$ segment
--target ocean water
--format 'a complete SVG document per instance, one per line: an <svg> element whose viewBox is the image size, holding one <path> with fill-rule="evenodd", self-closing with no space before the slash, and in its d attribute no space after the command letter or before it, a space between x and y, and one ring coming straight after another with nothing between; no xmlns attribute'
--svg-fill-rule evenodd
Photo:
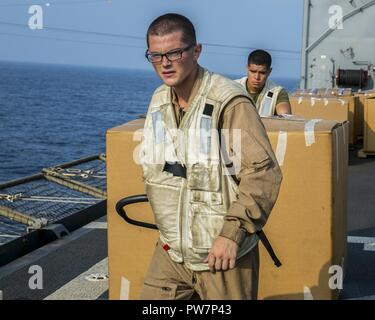
<svg viewBox="0 0 375 320"><path fill-rule="evenodd" d="M44 167L48 167L88 156L105 152L105 134L108 129L137 118L141 114L145 113L152 93L161 83L153 71L98 68L36 64L0 62L0 183L37 173ZM298 86L298 79L273 79L291 92ZM239 77L232 74L231 78Z"/></svg>

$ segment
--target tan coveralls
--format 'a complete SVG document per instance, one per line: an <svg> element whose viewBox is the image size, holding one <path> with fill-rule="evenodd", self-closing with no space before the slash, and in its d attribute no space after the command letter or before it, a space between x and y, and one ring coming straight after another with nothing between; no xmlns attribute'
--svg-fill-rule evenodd
<svg viewBox="0 0 375 320"><path fill-rule="evenodd" d="M236 177L239 182L239 199L232 203L229 209L220 235L234 241L240 245L247 233L254 233L262 229L276 201L282 178L281 172L267 136L265 129L255 108L248 99L240 96L231 100L225 108L222 118L221 129L241 129L241 168ZM172 261L159 239L157 243L141 293L141 299L191 299L196 292L201 299L235 299L248 300L257 298L259 267L259 252L257 246L244 256L237 260L235 268L224 271L217 271L213 273L209 271L196 272L189 269L182 263ZM253 157L256 153L265 151L271 160L269 166L255 173L250 170ZM203 70L201 67L189 99L188 106L194 98L199 88L203 74ZM184 113L179 106L176 94L171 100L175 108L176 120L179 125ZM247 135L251 135L256 139L249 139ZM228 144L230 151L232 141Z"/></svg>

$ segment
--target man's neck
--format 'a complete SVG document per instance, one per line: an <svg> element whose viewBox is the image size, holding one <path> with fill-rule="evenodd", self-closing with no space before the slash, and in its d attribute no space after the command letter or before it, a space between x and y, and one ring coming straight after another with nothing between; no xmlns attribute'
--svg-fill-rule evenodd
<svg viewBox="0 0 375 320"><path fill-rule="evenodd" d="M261 88L260 89L252 88L249 84L248 79L246 82L247 89L249 93L254 95L257 94L261 93L264 87L264 86Z"/></svg>
<svg viewBox="0 0 375 320"><path fill-rule="evenodd" d="M181 85L174 87L173 88L173 89L176 94L178 100L179 106L185 110L187 109L190 96L195 83L198 76L199 70L199 66L197 65L195 69Z"/></svg>
<svg viewBox="0 0 375 320"><path fill-rule="evenodd" d="M260 93L262 89L259 90L251 88L252 87L248 87L249 92L252 94L256 94Z"/></svg>

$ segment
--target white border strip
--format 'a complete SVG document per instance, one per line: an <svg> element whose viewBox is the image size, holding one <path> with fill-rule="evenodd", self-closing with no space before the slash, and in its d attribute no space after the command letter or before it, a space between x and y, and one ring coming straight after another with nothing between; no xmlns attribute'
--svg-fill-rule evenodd
<svg viewBox="0 0 375 320"><path fill-rule="evenodd" d="M321 119L312 119L305 123L305 142L307 147L309 147L313 144L315 143L315 124L321 121Z"/></svg>
<svg viewBox="0 0 375 320"><path fill-rule="evenodd" d="M282 166L284 162L287 146L287 139L288 135L287 132L281 131L280 131L278 136L278 140L275 155L277 160L279 164L279 166Z"/></svg>
<svg viewBox="0 0 375 320"><path fill-rule="evenodd" d="M120 295L120 300L129 300L130 285L130 281L126 278L122 276L121 278Z"/></svg>

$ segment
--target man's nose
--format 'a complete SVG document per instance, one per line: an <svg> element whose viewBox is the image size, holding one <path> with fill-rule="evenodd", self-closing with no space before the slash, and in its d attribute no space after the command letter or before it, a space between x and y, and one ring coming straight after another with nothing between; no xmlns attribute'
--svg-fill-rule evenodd
<svg viewBox="0 0 375 320"><path fill-rule="evenodd" d="M172 62L168 60L167 56L163 56L162 59L162 63L163 67L169 66L171 63Z"/></svg>
<svg viewBox="0 0 375 320"><path fill-rule="evenodd" d="M255 78L256 76L256 80L260 80L260 73L256 73Z"/></svg>

